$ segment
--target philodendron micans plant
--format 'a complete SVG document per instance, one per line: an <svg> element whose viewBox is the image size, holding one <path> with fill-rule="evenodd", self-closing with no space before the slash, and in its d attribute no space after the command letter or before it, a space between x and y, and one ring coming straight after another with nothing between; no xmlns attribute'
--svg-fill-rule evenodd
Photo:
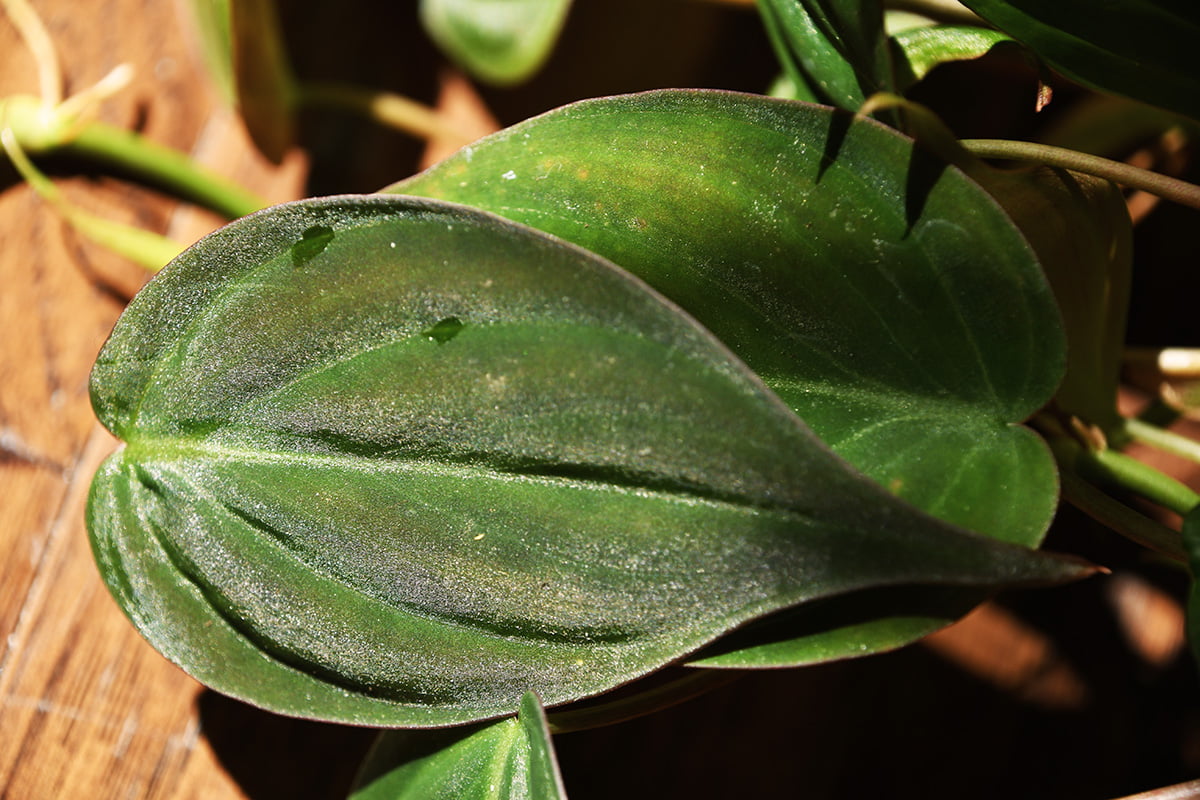
<svg viewBox="0 0 1200 800"><path fill-rule="evenodd" d="M381 737L355 788L355 797L563 797L548 733L575 727L581 713L556 707L600 696L638 681L670 664L694 669L681 693L729 670L809 664L894 649L951 622L999 589L1052 584L1093 573L1091 564L1038 550L1063 487L1121 528L1178 557L1182 544L1094 488L1119 483L1186 513L1195 495L1140 470L1086 433L1137 435L1114 405L1129 275L1129 214L1110 178L1168 193L1176 189L1080 156L1062 168L1001 172L975 156L1024 157L1060 166L1061 151L1005 151L994 143L959 143L901 95L937 63L1016 43L1085 84L1138 97L1127 65L1170 75L1143 98L1193 117L1197 70L1172 48L1197 26L1196 11L1167 1L1130 3L1148 19L1179 22L1152 50L1123 53L1108 23L1074 0L1048 20L1003 0L967 2L987 24L887 33L881 4L867 0L764 0L759 4L795 95L812 102L707 90L669 90L582 101L510 127L377 194L315 198L268 208L236 220L183 252L131 302L96 361L90 390L98 417L124 444L96 474L87 511L96 562L119 605L157 650L213 689L284 714L405 731ZM480 74L511 83L541 62L568 7L550 2L537 36L507 40L509 67ZM428 1L421 12L440 42L470 67L480 51L469 12ZM865 103L903 132L855 112Z"/></svg>

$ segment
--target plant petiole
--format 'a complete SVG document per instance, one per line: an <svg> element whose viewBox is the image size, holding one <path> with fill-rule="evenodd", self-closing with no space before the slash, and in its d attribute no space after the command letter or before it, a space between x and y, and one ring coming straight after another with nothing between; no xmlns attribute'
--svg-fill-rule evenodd
<svg viewBox="0 0 1200 800"><path fill-rule="evenodd" d="M25 153L32 155L61 155L84 158L132 176L234 219L264 208L269 203L234 183L194 163L183 153L155 143L133 132L95 121L81 122L68 100L54 108L46 108L38 98L17 94L0 100L5 125Z"/></svg>
<svg viewBox="0 0 1200 800"><path fill-rule="evenodd" d="M298 84L296 88L299 105L351 111L380 124L422 139L443 137L457 140L467 145L473 137L466 136L452 126L434 109L406 97L392 93L339 83Z"/></svg>
<svg viewBox="0 0 1200 800"><path fill-rule="evenodd" d="M0 143L20 175L79 232L101 245L140 264L151 271L157 271L177 255L183 249L180 245L158 234L98 217L71 205L52 182L36 168L23 151L12 128L5 126L0 129Z"/></svg>
<svg viewBox="0 0 1200 800"><path fill-rule="evenodd" d="M1132 441L1152 446L1162 451L1200 464L1200 443L1186 437L1136 418L1124 419L1115 433L1118 438L1125 437Z"/></svg>
<svg viewBox="0 0 1200 800"><path fill-rule="evenodd" d="M980 158L1024 161L1062 168L1096 176L1128 187L1145 191L1171 201L1200 210L1200 186L1127 164L1061 147L1013 140L987 139L963 139L961 145Z"/></svg>
<svg viewBox="0 0 1200 800"><path fill-rule="evenodd" d="M1073 471L1086 480L1102 488L1123 492L1131 492L1182 516L1200 505L1200 495L1181 482L1128 455L1109 448L1093 449L1080 446L1073 458Z"/></svg>

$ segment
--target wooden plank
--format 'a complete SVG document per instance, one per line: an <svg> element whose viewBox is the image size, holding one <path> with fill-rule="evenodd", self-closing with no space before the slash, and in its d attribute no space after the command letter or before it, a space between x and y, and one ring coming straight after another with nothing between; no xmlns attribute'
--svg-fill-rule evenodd
<svg viewBox="0 0 1200 800"><path fill-rule="evenodd" d="M142 270L80 238L0 160L0 332L0 557L5 568L0 573L0 797L239 798L245 794L200 732L199 685L151 651L113 603L94 568L83 524L83 507L92 472L115 443L94 421L86 391L89 366L128 296L146 278ZM254 153L231 112L215 107L215 93L198 65L179 13L184 5L142 0L44 0L34 3L61 54L68 94L89 86L121 62L134 65L134 84L96 110L103 121L139 130L155 141L194 152L217 168L276 201L299 195L304 163L295 157L276 170ZM182 212L172 200L110 179L63 175L57 180L71 202L108 218L192 240L220 222L208 213ZM9 21L0 17L0 96L37 91L35 66Z"/></svg>

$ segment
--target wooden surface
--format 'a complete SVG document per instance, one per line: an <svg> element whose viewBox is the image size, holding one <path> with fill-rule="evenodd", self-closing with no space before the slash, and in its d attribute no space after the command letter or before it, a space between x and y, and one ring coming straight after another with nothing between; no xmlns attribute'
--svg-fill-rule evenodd
<svg viewBox="0 0 1200 800"><path fill-rule="evenodd" d="M1089 529L1081 551L1106 563L1129 562L1112 577L988 606L922 647L879 658L792 672L769 672L672 712L601 731L563 736L557 744L573 797L791 797L802 787L807 797L1109 797L1191 777L1200 771L1200 697L1183 645L1179 576L1114 545L1088 550L1106 536ZM82 509L93 470L115 444L94 422L87 396L87 372L102 341L144 272L80 238L0 161L0 798L332 798L340 795L371 733L274 717L204 690L146 645L111 600L92 566ZM136 84L100 107L100 118L182 149L276 201L302 194L304 166L296 157L277 169L256 157L234 117L220 107L201 70L180 12L186 4L145 0L34 0L62 56L68 94L89 86L122 61L135 66ZM107 178L79 177L79 165L60 165L56 176L71 201L94 212L192 241L219 222L151 193ZM8 21L0 16L0 95L37 92L35 68ZM1087 526L1076 514L1067 533Z"/></svg>
<svg viewBox="0 0 1200 800"><path fill-rule="evenodd" d="M244 796L199 732L198 685L147 647L111 601L93 565L83 524L83 506L92 472L115 443L94 423L86 383L91 362L130 293L145 279L141 270L82 239L0 162L0 429L0 751L0 793L6 798L219 798ZM139 129L150 138L194 153L276 200L299 193L302 164L273 169L252 153L235 119L216 104L178 15L184 6L152 0L48 0L34 3L60 52L68 95L92 84L122 61L136 69L135 83L98 109L104 122ZM60 181L71 201L104 216L192 240L218 222L207 214L182 213L167 199L104 178L68 177ZM34 63L7 18L0 17L0 96L38 92Z"/></svg>

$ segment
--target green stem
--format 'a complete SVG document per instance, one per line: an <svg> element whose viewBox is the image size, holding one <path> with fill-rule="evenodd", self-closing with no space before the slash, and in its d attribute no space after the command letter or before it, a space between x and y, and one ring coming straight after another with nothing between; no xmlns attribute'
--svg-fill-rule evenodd
<svg viewBox="0 0 1200 800"><path fill-rule="evenodd" d="M135 133L99 122L92 122L82 126L72 137L53 148L54 152L90 159L107 166L114 167L232 219L241 217L266 207L268 202L232 182L198 165L183 153L155 143Z"/></svg>
<svg viewBox="0 0 1200 800"><path fill-rule="evenodd" d="M180 245L156 233L104 219L71 205L52 182L35 167L22 150L11 128L2 128L0 132L0 144L20 175L78 231L93 241L153 271L159 270L183 250Z"/></svg>
<svg viewBox="0 0 1200 800"><path fill-rule="evenodd" d="M1200 443L1188 438L1138 419L1125 419L1118 432L1128 436L1131 440L1152 446L1165 452L1200 464Z"/></svg>
<svg viewBox="0 0 1200 800"><path fill-rule="evenodd" d="M982 158L1028 161L1071 170L1100 177L1131 188L1142 190L1195 209L1200 209L1200 186L1119 162L1060 147L1012 140L970 139L960 141L966 149Z"/></svg>
<svg viewBox="0 0 1200 800"><path fill-rule="evenodd" d="M1100 486L1134 493L1184 517L1200 503L1200 495L1182 483L1132 457L1111 449L1091 450L1081 448L1075 462L1078 474L1085 479Z"/></svg>
<svg viewBox="0 0 1200 800"><path fill-rule="evenodd" d="M338 109L356 113L381 124L423 139L446 137L459 140L465 145L471 140L445 121L443 117L432 108L397 94L338 83L312 83L298 85L298 97L300 105Z"/></svg>
<svg viewBox="0 0 1200 800"><path fill-rule="evenodd" d="M562 733L578 731L620 723L670 707L732 682L743 674L738 671L715 669L696 669L693 673L676 680L631 696L574 709L548 712L547 719L551 733Z"/></svg>

